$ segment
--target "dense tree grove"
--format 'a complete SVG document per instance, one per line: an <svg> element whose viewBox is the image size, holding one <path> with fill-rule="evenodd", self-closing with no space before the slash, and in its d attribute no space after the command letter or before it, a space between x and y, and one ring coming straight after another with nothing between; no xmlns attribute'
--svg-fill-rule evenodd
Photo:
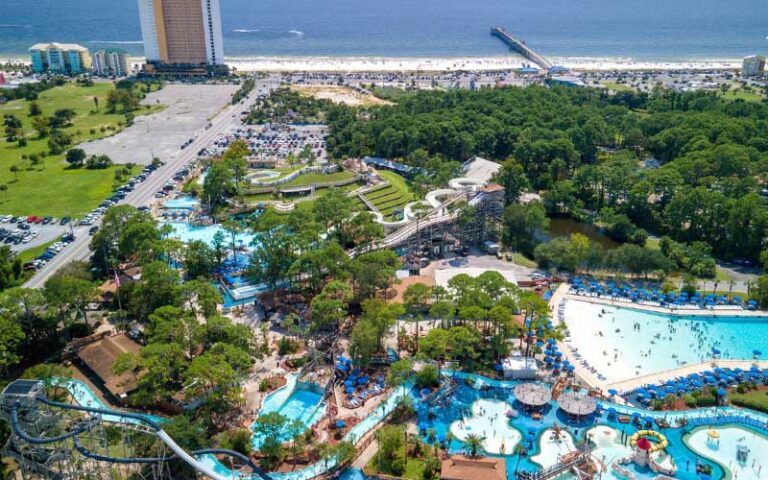
<svg viewBox="0 0 768 480"><path fill-rule="evenodd" d="M763 250L768 213L761 193L768 169L768 104L724 100L708 92L681 92L659 89L651 93L623 92L614 95L595 89L529 87L416 93L404 97L398 104L370 109L364 122L352 108L333 108L327 114L332 130L327 144L335 157L373 155L399 159L417 166L426 166L428 159L463 161L474 155L503 162L504 168L498 179L508 190L508 203L528 187L545 191L544 200L548 215L566 215L582 218L599 212L599 220L610 220L606 233L619 241L643 244L645 229L683 243L706 242L714 255L727 259L744 258L756 261ZM660 168L645 168L641 161L652 156L660 162Z"/></svg>

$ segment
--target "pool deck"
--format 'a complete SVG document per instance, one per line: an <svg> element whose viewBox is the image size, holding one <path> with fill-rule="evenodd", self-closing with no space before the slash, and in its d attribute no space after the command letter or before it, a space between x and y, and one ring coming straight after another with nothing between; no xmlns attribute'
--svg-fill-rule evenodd
<svg viewBox="0 0 768 480"><path fill-rule="evenodd" d="M768 317L768 312L757 310L748 310L734 305L726 306L717 306L712 309L706 309L693 306L682 308L678 307L670 308L628 301L622 301L590 296L568 293L570 286L569 284L562 284L557 288L558 293L565 286L563 294L558 303L549 303L556 307L561 299L566 299L610 306L619 307L630 308L658 313L668 315L700 316L707 317L711 317L720 315L752 317Z"/></svg>
<svg viewBox="0 0 768 480"><path fill-rule="evenodd" d="M647 384L658 384L677 377L686 376L690 374L699 373L716 368L728 368L733 369L738 368L749 370L751 366L756 365L762 369L768 368L768 360L736 360L724 359L722 360L714 360L681 366L677 368L666 370L612 383L606 383L606 389L610 388L615 389L620 392L633 390Z"/></svg>
<svg viewBox="0 0 768 480"><path fill-rule="evenodd" d="M575 376L592 388L597 388L607 395L608 389L615 389L620 392L629 391L647 384L658 384L674 378L717 368L740 368L747 370L753 365L763 368L768 368L768 360L742 360L720 359L685 365L675 368L613 382L600 380L597 376L586 369L573 355L569 343L558 341L558 345L566 358L575 366ZM561 301L568 300L596 303L619 307L628 307L652 311L665 314L698 315L704 316L723 315L734 315L756 317L766 316L766 312L737 309L708 310L704 309L669 309L634 303L614 301L602 298L584 296L567 293L571 285L563 282L554 292L549 303L552 314L552 321L556 324L561 322L558 318L557 311Z"/></svg>

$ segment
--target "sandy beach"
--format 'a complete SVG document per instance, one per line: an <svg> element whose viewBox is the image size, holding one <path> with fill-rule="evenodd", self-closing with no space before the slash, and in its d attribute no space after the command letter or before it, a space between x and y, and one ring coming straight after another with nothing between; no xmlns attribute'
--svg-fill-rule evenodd
<svg viewBox="0 0 768 480"><path fill-rule="evenodd" d="M228 58L227 63L241 71L271 71L278 72L299 71L332 72L444 72L464 70L507 70L520 68L530 62L518 56L507 56L456 58L430 58L342 57L278 57ZM627 58L560 58L554 57L550 59L553 63L566 66L576 71L602 71L625 70L629 71L656 70L719 70L740 68L742 62L737 59L721 59L686 61L638 61Z"/></svg>
<svg viewBox="0 0 768 480"><path fill-rule="evenodd" d="M306 56L285 57L275 56L243 57L226 57L226 63L241 72L265 71L270 72L435 72L512 70L531 63L517 55L504 55L483 57L432 57L428 58L406 57L352 57ZM729 70L741 68L741 59L707 59L664 61L637 60L629 58L561 57L548 57L554 64L567 66L575 71L658 71L685 70ZM29 63L29 57L21 55L1 55L0 63L15 62ZM145 60L141 57L132 57L130 61L132 65L141 65Z"/></svg>

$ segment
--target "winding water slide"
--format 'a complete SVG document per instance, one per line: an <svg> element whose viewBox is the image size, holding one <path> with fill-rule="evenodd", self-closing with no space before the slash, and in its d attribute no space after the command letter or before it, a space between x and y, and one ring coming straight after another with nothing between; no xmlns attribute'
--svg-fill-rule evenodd
<svg viewBox="0 0 768 480"><path fill-rule="evenodd" d="M255 475L264 480L272 480L270 476L253 463L249 458L237 452L223 449L207 449L188 452L175 442L171 436L157 423L140 414L129 413L62 403L38 397L35 401L67 411L78 411L98 415L113 417L119 417L120 421L134 425L139 425L148 429L173 452L173 456L179 458L198 473L214 480L232 480L232 474L223 475L214 470L212 466L203 462L196 457L204 455L225 455L233 457L247 465ZM18 417L18 404L14 404L11 411L11 425L13 432L26 442L36 445L51 444L72 438L75 449L85 457L104 462L118 464L144 464L159 463L168 460L172 457L116 457L103 455L92 452L85 448L79 441L78 435L91 430L99 420L94 417L79 423L69 432L53 437L35 437L30 435L22 429Z"/></svg>
<svg viewBox="0 0 768 480"><path fill-rule="evenodd" d="M467 177L457 177L449 181L449 188L438 189L428 192L423 200L413 201L404 206L403 220L387 221L379 211L370 211L376 222L382 225L386 230L395 230L381 241L371 246L366 250L371 250L394 247L400 244L422 229L435 225L452 221L456 218L458 212L448 213L447 207L460 199L465 198L467 194L477 192L488 183L479 179ZM478 205L483 194L475 195L469 202L472 205ZM352 251L352 256L362 252ZM421 206L421 211L416 210Z"/></svg>

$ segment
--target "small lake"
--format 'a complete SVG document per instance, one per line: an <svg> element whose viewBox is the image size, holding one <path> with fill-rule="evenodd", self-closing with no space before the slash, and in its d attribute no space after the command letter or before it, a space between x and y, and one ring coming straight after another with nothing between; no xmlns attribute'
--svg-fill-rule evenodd
<svg viewBox="0 0 768 480"><path fill-rule="evenodd" d="M596 242L607 249L612 249L617 248L621 244L612 240L600 232L600 229L589 223L581 222L568 218L554 218L550 220L550 225L547 231L542 234L543 239L548 240L557 237L568 237L574 233L579 233L584 235L592 241Z"/></svg>

